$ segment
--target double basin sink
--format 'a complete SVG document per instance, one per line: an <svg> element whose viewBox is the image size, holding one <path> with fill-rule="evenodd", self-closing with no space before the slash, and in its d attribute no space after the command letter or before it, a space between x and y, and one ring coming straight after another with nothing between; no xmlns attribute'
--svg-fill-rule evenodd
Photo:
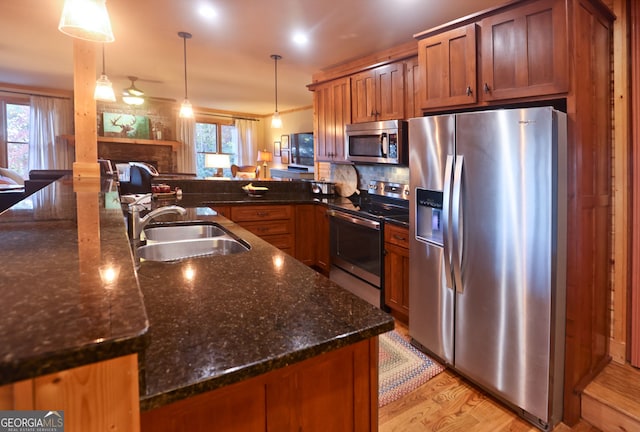
<svg viewBox="0 0 640 432"><path fill-rule="evenodd" d="M148 225L143 231L141 237L147 243L136 248L137 255L141 260L167 262L202 256L227 255L248 251L250 246L217 223L205 221L184 221L180 222L158 223Z"/></svg>

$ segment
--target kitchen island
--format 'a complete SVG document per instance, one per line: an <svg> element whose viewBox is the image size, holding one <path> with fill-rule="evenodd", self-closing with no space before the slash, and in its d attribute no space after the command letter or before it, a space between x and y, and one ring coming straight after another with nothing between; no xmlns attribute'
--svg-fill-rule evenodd
<svg viewBox="0 0 640 432"><path fill-rule="evenodd" d="M25 317L27 305L46 304L46 308L29 308L31 326L23 326L24 320L4 320L0 326L0 376L4 385L32 379L35 394L39 391L37 380L44 374L54 375L115 357L137 354L143 430L157 430L160 423L170 431L173 423L164 421L177 410L184 414L173 421L198 420L206 413L208 427L233 411L233 416L222 424L230 428L245 420L264 429L268 424L296 428L319 422L328 426L350 424L352 428L377 428L377 335L392 329L394 320L292 258L221 216L207 215L250 244L251 250L236 255L194 258L175 263L141 262L136 272L120 207L113 205L113 192L87 192L66 177L42 190L53 197L46 208L22 211L12 208L0 216L0 239L3 268L7 269L0 283L0 294L25 307L20 314ZM73 417L74 395L71 389L68 405L44 407L40 409L65 409L66 418ZM330 418L316 408L329 408L342 405L341 414ZM118 268L117 279L105 278L104 271L109 264ZM111 420L105 418L105 423L85 430L107 430ZM50 300L66 299L65 307L54 307ZM247 399L254 401L255 411L248 410ZM67 344L62 344L49 342L54 336ZM322 375L324 371L340 371L335 375ZM259 391L261 399L253 397L252 391Z"/></svg>

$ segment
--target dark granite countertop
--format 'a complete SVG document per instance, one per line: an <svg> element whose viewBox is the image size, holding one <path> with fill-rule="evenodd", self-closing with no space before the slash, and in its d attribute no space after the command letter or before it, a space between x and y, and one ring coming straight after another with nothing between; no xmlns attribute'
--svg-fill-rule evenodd
<svg viewBox="0 0 640 432"><path fill-rule="evenodd" d="M138 286L120 208L107 209L99 185L74 184L68 176L31 195L32 210L22 202L10 208L0 215L0 261L2 265L2 277L0 281L0 295L5 306L0 324L0 385L141 351L144 346L148 322L142 296ZM102 282L100 271L109 268L119 270L116 282ZM74 188L93 188L94 192L75 193Z"/></svg>
<svg viewBox="0 0 640 432"><path fill-rule="evenodd" d="M11 306L0 324L0 383L8 383L134 352L140 353L141 409L147 410L252 377L377 335L393 328L393 319L286 254L221 216L209 216L251 245L251 250L236 255L194 258L174 263L142 262L136 272L120 208L111 194L78 192L69 178L64 178L38 192L51 204L21 211L16 205L0 215L0 237L3 277L0 281L0 293ZM195 206L208 206L211 198L186 194L179 204L189 208L189 217L208 214ZM258 201L266 204L314 202L307 197L277 197L273 193L271 199ZM101 281L100 269L107 265L120 268L116 284ZM234 197L222 201L218 197L212 200L217 204L247 202Z"/></svg>

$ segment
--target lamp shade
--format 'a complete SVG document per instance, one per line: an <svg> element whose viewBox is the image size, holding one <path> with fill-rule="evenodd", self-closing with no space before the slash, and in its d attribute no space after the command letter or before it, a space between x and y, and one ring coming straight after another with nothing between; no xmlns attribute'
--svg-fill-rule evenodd
<svg viewBox="0 0 640 432"><path fill-rule="evenodd" d="M115 39L113 34L109 17L106 7L105 0L65 0L61 17L58 28L61 32L73 37L94 42L113 42Z"/></svg>
<svg viewBox="0 0 640 432"><path fill-rule="evenodd" d="M206 168L230 168L231 166L230 159L230 155L226 154L212 153L205 153L205 159L204 163Z"/></svg>
<svg viewBox="0 0 640 432"><path fill-rule="evenodd" d="M259 151L258 153L258 157L257 161L262 162L271 162L273 159L273 153L265 150L263 151Z"/></svg>

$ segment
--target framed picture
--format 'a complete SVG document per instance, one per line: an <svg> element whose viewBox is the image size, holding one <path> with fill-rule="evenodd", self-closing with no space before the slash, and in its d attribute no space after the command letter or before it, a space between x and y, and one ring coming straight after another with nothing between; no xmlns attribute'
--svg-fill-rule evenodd
<svg viewBox="0 0 640 432"><path fill-rule="evenodd" d="M274 141L274 156L281 156L281 142L279 141Z"/></svg>
<svg viewBox="0 0 640 432"><path fill-rule="evenodd" d="M284 164L289 164L289 151L283 149L281 153L281 163Z"/></svg>
<svg viewBox="0 0 640 432"><path fill-rule="evenodd" d="M150 138L149 120L147 117L128 114L114 113L109 113L105 112L103 115L103 128L104 136L111 137L135 138L148 139Z"/></svg>
<svg viewBox="0 0 640 432"><path fill-rule="evenodd" d="M289 135L282 135L281 137L281 141L282 149L289 149Z"/></svg>

